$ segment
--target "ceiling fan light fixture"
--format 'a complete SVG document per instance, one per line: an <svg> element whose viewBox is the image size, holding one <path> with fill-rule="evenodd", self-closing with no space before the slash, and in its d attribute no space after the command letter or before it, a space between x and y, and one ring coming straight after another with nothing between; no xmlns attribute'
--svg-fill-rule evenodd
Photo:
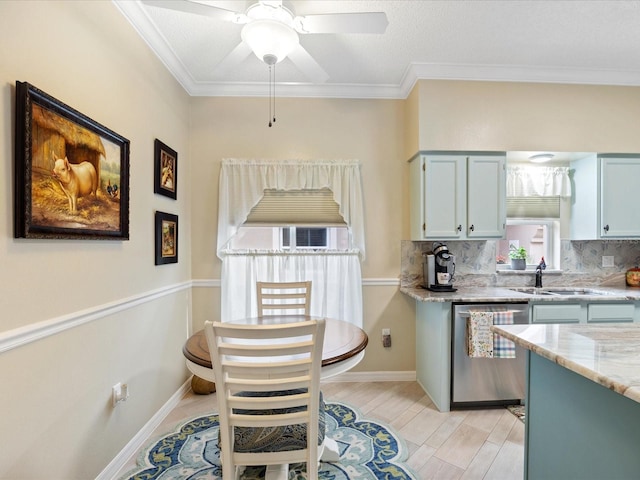
<svg viewBox="0 0 640 480"><path fill-rule="evenodd" d="M294 29L278 21L269 19L258 19L246 24L241 31L242 40L247 43L256 56L262 61L268 64L278 63L286 58L289 54L299 43L299 38ZM276 61L272 62L274 56Z"/></svg>

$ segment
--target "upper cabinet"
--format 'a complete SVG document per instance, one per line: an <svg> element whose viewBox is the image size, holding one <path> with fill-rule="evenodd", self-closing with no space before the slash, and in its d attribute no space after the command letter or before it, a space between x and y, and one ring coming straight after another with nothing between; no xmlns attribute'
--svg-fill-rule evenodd
<svg viewBox="0 0 640 480"><path fill-rule="evenodd" d="M500 238L504 237L506 218L506 174L505 167L506 155L501 152L478 152L468 153L446 152L421 152L410 161L410 179L411 240L468 239L478 239Z"/></svg>
<svg viewBox="0 0 640 480"><path fill-rule="evenodd" d="M640 155L600 154L572 162L571 166L574 170L575 193L571 214L571 239L578 240L639 238L640 234L640 210L634 200L634 193L637 188L640 177Z"/></svg>

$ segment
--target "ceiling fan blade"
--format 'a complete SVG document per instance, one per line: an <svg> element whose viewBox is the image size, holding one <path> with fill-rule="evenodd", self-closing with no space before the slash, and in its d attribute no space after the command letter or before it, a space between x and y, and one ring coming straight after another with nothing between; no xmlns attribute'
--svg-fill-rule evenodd
<svg viewBox="0 0 640 480"><path fill-rule="evenodd" d="M215 70L216 74L223 75L230 73L238 67L252 52L251 48L243 40L226 56L216 65Z"/></svg>
<svg viewBox="0 0 640 480"><path fill-rule="evenodd" d="M246 23L246 15L229 10L188 0L141 0L143 4L181 12L199 15L235 23Z"/></svg>
<svg viewBox="0 0 640 480"><path fill-rule="evenodd" d="M326 82L330 76L325 71L305 49L299 43L288 56L293 63L312 81L317 84Z"/></svg>
<svg viewBox="0 0 640 480"><path fill-rule="evenodd" d="M353 33L380 34L385 32L388 25L388 20L385 12L365 12L359 13L345 13L325 14L309 15L295 18L299 21L301 26L300 33Z"/></svg>

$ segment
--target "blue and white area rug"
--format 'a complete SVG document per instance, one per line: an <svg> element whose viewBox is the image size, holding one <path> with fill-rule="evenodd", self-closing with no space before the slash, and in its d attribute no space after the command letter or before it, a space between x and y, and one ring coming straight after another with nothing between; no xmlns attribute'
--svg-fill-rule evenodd
<svg viewBox="0 0 640 480"><path fill-rule="evenodd" d="M319 479L343 480L398 479L416 480L416 475L403 463L409 454L402 439L388 427L374 420L363 418L362 414L353 407L337 402L326 402L327 420L326 436L338 442L340 450L340 460L334 463L321 462ZM177 427L175 431L155 441L144 450L138 460L139 469L122 478L133 480L144 480L221 479L222 474L217 444L218 414L194 418ZM248 467L242 476L243 480L264 480L264 467ZM289 480L301 480L306 478L305 464L290 465Z"/></svg>

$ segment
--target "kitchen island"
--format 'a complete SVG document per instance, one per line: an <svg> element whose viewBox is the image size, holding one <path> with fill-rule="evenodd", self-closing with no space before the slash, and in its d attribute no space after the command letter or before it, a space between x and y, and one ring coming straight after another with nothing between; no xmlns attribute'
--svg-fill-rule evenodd
<svg viewBox="0 0 640 480"><path fill-rule="evenodd" d="M593 325L577 324L522 325L494 326L491 329L528 350L527 390L525 441L525 480L581 479L640 479L640 323L610 324Z"/></svg>

